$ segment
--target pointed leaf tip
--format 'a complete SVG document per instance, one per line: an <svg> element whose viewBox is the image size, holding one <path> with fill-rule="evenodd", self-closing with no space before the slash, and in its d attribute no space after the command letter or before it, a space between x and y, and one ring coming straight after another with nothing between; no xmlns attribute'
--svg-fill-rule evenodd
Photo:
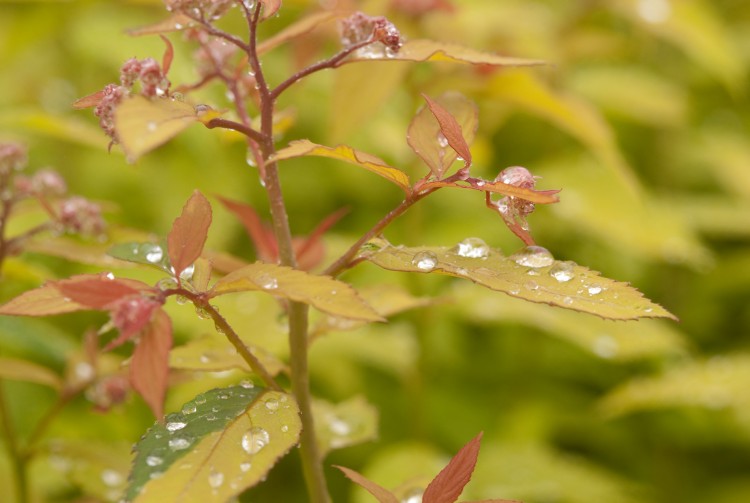
<svg viewBox="0 0 750 503"><path fill-rule="evenodd" d="M347 478L348 478L365 489L377 499L379 503L399 503L399 501L394 494L381 486L373 482L357 472L348 468L342 466L334 465L334 467L342 471Z"/></svg>
<svg viewBox="0 0 750 503"><path fill-rule="evenodd" d="M481 431L478 435L461 448L448 464L429 484L422 497L422 503L455 503L470 479L476 464L483 434Z"/></svg>
<svg viewBox="0 0 750 503"><path fill-rule="evenodd" d="M159 309L154 314L150 324L145 328L133 353L130 365L130 380L133 387L143 398L157 418L162 417L167 386L169 352L172 346L172 324L170 318L163 310Z"/></svg>
<svg viewBox="0 0 750 503"><path fill-rule="evenodd" d="M179 278L181 273L195 261L202 253L207 237L212 218L212 212L210 204L203 194L196 190L186 203L181 214L174 222L167 239L169 256L175 277Z"/></svg>
<svg viewBox="0 0 750 503"><path fill-rule="evenodd" d="M441 131L450 146L464 161L466 167L471 166L471 153L467 142L463 135L461 126L453 115L446 109L437 102L425 94L422 94L432 114L438 122Z"/></svg>

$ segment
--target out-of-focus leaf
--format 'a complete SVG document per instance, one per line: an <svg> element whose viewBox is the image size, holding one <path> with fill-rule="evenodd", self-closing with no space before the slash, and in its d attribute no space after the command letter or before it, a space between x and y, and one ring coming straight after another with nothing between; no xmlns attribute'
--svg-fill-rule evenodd
<svg viewBox="0 0 750 503"><path fill-rule="evenodd" d="M68 313L89 309L88 307L74 302L64 296L54 284L47 284L36 289L27 291L9 301L0 307L0 315L23 316L45 316Z"/></svg>
<svg viewBox="0 0 750 503"><path fill-rule="evenodd" d="M705 407L711 409L730 409L735 413L740 424L750 431L750 396L747 391L750 384L750 355L743 353L733 355L717 356L706 361L696 361L670 368L661 375L634 379L610 392L600 403L600 409L609 416L618 416L641 410L662 409L672 407Z"/></svg>
<svg viewBox="0 0 750 503"><path fill-rule="evenodd" d="M603 170L581 158L568 159L558 158L548 167L537 171L549 184L564 184L566 200L574 203L554 205L551 209L570 226L588 232L620 250L658 260L702 266L710 263L709 251L703 246L682 216L661 200L644 195L638 196L624 190L618 177L608 170Z"/></svg>
<svg viewBox="0 0 750 503"><path fill-rule="evenodd" d="M338 449L370 441L377 437L378 425L378 413L376 408L359 395L343 402L334 404L320 400L313 401L313 410L316 426L316 436L322 456L334 449Z"/></svg>
<svg viewBox="0 0 750 503"><path fill-rule="evenodd" d="M127 242L114 245L107 250L107 254L112 257L129 262L150 266L171 274L169 257L161 245L154 243Z"/></svg>
<svg viewBox="0 0 750 503"><path fill-rule="evenodd" d="M31 382L48 386L56 390L62 389L63 384L62 379L48 368L26 360L11 358L0 357L0 378L7 379Z"/></svg>
<svg viewBox="0 0 750 503"><path fill-rule="evenodd" d="M89 243L83 244L74 239L68 238L61 236L45 236L44 239L33 239L28 241L23 245L26 251L63 258L69 261L102 267L121 267L122 265L111 256L107 254L107 246L99 243Z"/></svg>
<svg viewBox="0 0 750 503"><path fill-rule="evenodd" d="M691 0L648 2L633 0L620 0L613 4L615 9L636 22L640 26L657 36L666 39L680 48L690 57L721 81L730 91L740 92L744 76L743 57L729 36L730 28L723 23L709 3L701 0Z"/></svg>
<svg viewBox="0 0 750 503"><path fill-rule="evenodd" d="M62 294L74 302L84 305L91 309L105 309L107 305L125 297L138 294L140 290L150 288L144 283L137 289L132 286L133 280L123 280L105 275L91 275L87 276L80 276L75 279L58 281L54 284Z"/></svg>
<svg viewBox="0 0 750 503"><path fill-rule="evenodd" d="M237 387L216 390L200 395L183 407L182 413L168 416L166 424L152 427L137 447L132 483L127 494L128 499L140 503L175 501L202 503L209 501L226 501L261 481L279 458L286 454L297 442L301 427L298 409L292 397L284 393Z"/></svg>
<svg viewBox="0 0 750 503"><path fill-rule="evenodd" d="M483 433L480 433L459 450L446 466L428 485L422 497L423 503L454 503L462 493L463 489L470 479L476 465Z"/></svg>
<svg viewBox="0 0 750 503"><path fill-rule="evenodd" d="M502 56L492 53L477 50L451 43L420 39L405 41L398 53L390 56L385 53L381 56L347 58L344 63L367 61L374 59L388 61L445 62L475 64L482 64L498 66L535 66L547 64L545 61Z"/></svg>
<svg viewBox="0 0 750 503"><path fill-rule="evenodd" d="M115 110L115 127L118 139L131 163L144 154L168 141L194 123L200 120L193 106L188 103L173 99L165 98L155 98L150 100L142 96L133 96L123 101Z"/></svg>
<svg viewBox="0 0 750 503"><path fill-rule="evenodd" d="M196 23L190 17L180 12L176 12L171 14L168 18L159 21L153 24L128 30L127 33L132 36L136 36L160 34L183 30L194 25Z"/></svg>
<svg viewBox="0 0 750 503"><path fill-rule="evenodd" d="M632 170L627 164L616 144L612 130L596 109L574 97L548 88L540 79L530 72L506 71L495 75L488 85L490 92L495 98L512 103L546 119L575 137L593 151L617 176L620 184L634 193L640 193L640 185Z"/></svg>
<svg viewBox="0 0 750 503"><path fill-rule="evenodd" d="M281 0L259 0L263 6L263 13L262 15L263 19L267 19L277 13L281 5Z"/></svg>
<svg viewBox="0 0 750 503"><path fill-rule="evenodd" d="M356 150L346 145L339 145L335 147L329 147L320 145L307 140L292 141L289 146L278 151L273 159L281 160L305 156L318 156L341 160L364 168L396 184L403 190L408 193L410 188L410 182L408 176L403 171L387 165L384 161L370 154Z"/></svg>
<svg viewBox="0 0 750 503"><path fill-rule="evenodd" d="M379 321L383 320L357 293L350 285L327 276L319 276L279 265L260 262L248 265L227 275L216 282L210 292L212 297L229 293L247 291L263 291L272 295L308 304L324 312L335 316L368 321Z"/></svg>
<svg viewBox="0 0 750 503"><path fill-rule="evenodd" d="M750 236L750 200L745 200L738 198L730 198L723 196L704 196L684 195L671 197L665 199L669 207L673 208L688 221L691 227L697 231L712 237L735 238L745 238Z"/></svg>
<svg viewBox="0 0 750 503"><path fill-rule="evenodd" d="M175 348L170 353L169 366L175 369L209 371L223 371L233 369L240 369L252 374L252 372L245 360L239 355L234 347L224 338L213 336L204 336L193 340ZM251 351L259 360L269 373L274 376L286 369L285 365L273 355L262 349L246 343Z"/></svg>
<svg viewBox="0 0 750 503"><path fill-rule="evenodd" d="M693 162L697 160L710 166L712 172L727 191L750 200L750 172L747 168L750 164L750 145L747 140L746 134L728 128L708 127L703 131L701 131L697 138L689 138L689 145L684 154L686 158L683 162Z"/></svg>
<svg viewBox="0 0 750 503"><path fill-rule="evenodd" d="M201 292L205 291L208 287L211 278L212 268L210 261L200 256L194 263L194 270L191 278L191 282L196 291Z"/></svg>
<svg viewBox="0 0 750 503"><path fill-rule="evenodd" d="M257 49L258 54L261 55L288 41L310 32L318 26L336 17L335 12L329 11L323 11L302 18L296 21L277 33L259 43Z"/></svg>
<svg viewBox="0 0 750 503"><path fill-rule="evenodd" d="M175 219L167 238L169 257L175 276L179 278L182 272L188 267L200 256L206 241L212 218L212 212L210 204L203 194L196 190L185 204L179 217Z"/></svg>
<svg viewBox="0 0 750 503"><path fill-rule="evenodd" d="M154 314L149 325L142 331L130 362L130 380L133 387L143 398L149 406L157 418L162 416L167 385L169 352L172 346L172 326L170 318L164 311L158 310Z"/></svg>
<svg viewBox="0 0 750 503"><path fill-rule="evenodd" d="M636 323L617 323L566 310L549 309L545 306L524 302L519 299L499 299L492 293L463 283L455 285L450 295L457 300L457 309L472 319L496 322L516 323L535 327L546 332L551 336L566 340L599 357L616 361L630 361L645 358L685 355L687 350L684 336L675 328L673 323L660 320L640 320Z"/></svg>
<svg viewBox="0 0 750 503"><path fill-rule="evenodd" d="M547 190L536 190L519 187L501 182L489 182L472 178L465 180L459 180L455 182L447 182L438 180L425 183L421 187L422 191L435 187L447 187L468 189L499 194L506 196L515 197L540 204L549 204L559 202L559 189Z"/></svg>
<svg viewBox="0 0 750 503"><path fill-rule="evenodd" d="M379 503L399 503L398 498L386 489L353 470L342 466L334 466L343 472L345 476L368 491L373 496L377 499Z"/></svg>
<svg viewBox="0 0 750 503"><path fill-rule="evenodd" d="M20 131L25 130L31 133L48 135L53 138L61 139L75 144L87 146L99 150L105 149L108 142L99 128L92 125L79 117L71 116L58 116L36 109L8 109L0 114L0 127Z"/></svg>
<svg viewBox="0 0 750 503"><path fill-rule="evenodd" d="M647 299L636 289L626 284L602 277L596 272L573 263L555 261L547 251L538 247L529 247L513 257L504 257L500 251L482 248L481 255L469 253L460 248L434 247L396 247L380 242L374 244L377 249L364 251L361 257L385 269L397 271L444 274L470 280L482 286L533 302L548 304L597 315L603 318L624 320L652 317L676 318L663 308Z"/></svg>
<svg viewBox="0 0 750 503"><path fill-rule="evenodd" d="M337 69L335 73L331 99L331 110L328 137L332 142L346 141L351 134L371 124L382 108L399 88L411 64L406 62L377 65L377 74L373 74L373 65L346 65Z"/></svg>
<svg viewBox="0 0 750 503"><path fill-rule="evenodd" d="M573 90L595 103L605 111L650 125L672 127L683 125L687 118L688 106L688 97L684 88L673 82L660 77L655 73L634 65L632 66L608 66L589 68L572 73L570 85Z"/></svg>
<svg viewBox="0 0 750 503"><path fill-rule="evenodd" d="M447 148L451 141L441 132L441 125L431 110L429 104L419 111L411 122L407 134L407 140L412 149L422 158L429 167L435 177L441 178L445 172L457 158L456 150ZM460 130L459 136L463 138L467 144L471 144L475 137L478 124L478 111L475 104L459 93L449 92L441 95L434 100L437 104L445 109L456 121ZM454 143L459 142L458 138L453 138Z"/></svg>

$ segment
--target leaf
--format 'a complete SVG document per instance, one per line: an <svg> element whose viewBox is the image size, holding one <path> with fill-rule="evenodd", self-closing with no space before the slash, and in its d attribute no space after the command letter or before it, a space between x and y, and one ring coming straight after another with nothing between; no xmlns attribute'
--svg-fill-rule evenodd
<svg viewBox="0 0 750 503"><path fill-rule="evenodd" d="M127 33L132 36L137 36L159 34L183 30L192 26L195 25L195 21L185 14L180 12L176 12L171 14L168 18L159 21L153 24L128 30Z"/></svg>
<svg viewBox="0 0 750 503"><path fill-rule="evenodd" d="M161 245L147 242L129 242L117 244L111 247L107 250L107 254L112 257L129 262L155 267L170 274L172 273L168 256Z"/></svg>
<svg viewBox="0 0 750 503"><path fill-rule="evenodd" d="M481 431L477 436L460 449L443 470L428 485L422 497L423 503L454 503L460 495L464 487L469 481L476 465L483 433Z"/></svg>
<svg viewBox="0 0 750 503"><path fill-rule="evenodd" d="M77 240L61 236L44 236L44 239L33 239L24 243L24 250L36 253L63 258L69 261L90 265L95 265L103 268L121 266L123 265L106 253L106 245L99 243L94 244L90 243L83 244Z"/></svg>
<svg viewBox="0 0 750 503"><path fill-rule="evenodd" d="M332 11L323 11L307 16L296 21L274 35L264 40L258 44L257 53L261 55L281 45L286 42L305 34L311 31L321 24L336 17L336 13Z"/></svg>
<svg viewBox="0 0 750 503"><path fill-rule="evenodd" d="M464 161L466 167L471 166L471 153L468 145L463 135L462 128L454 116L437 102L425 94L422 94L431 112L439 124L440 130L450 146Z"/></svg>
<svg viewBox="0 0 750 503"><path fill-rule="evenodd" d="M6 379L30 382L47 386L58 391L63 388L63 380L55 373L46 367L26 360L12 358L0 357L0 379Z"/></svg>
<svg viewBox="0 0 750 503"><path fill-rule="evenodd" d="M234 369L239 369L249 373L253 372L245 361L227 341L225 337L210 336L206 335L190 341L173 349L170 353L169 366L174 369L208 371L222 371ZM286 369L285 365L277 358L263 349L245 341L251 352L255 355L270 374L274 376Z"/></svg>
<svg viewBox="0 0 750 503"><path fill-rule="evenodd" d="M234 386L229 388L211 390L198 396L183 406L181 413L167 415L166 424L154 425L137 445L131 484L126 494L126 500L141 503L176 501L187 503L204 503L210 501L226 501L261 481L276 462L297 443L301 427L296 403L290 395L247 386Z"/></svg>
<svg viewBox="0 0 750 503"><path fill-rule="evenodd" d="M273 230L266 228L257 213L252 206L226 198L221 196L217 196L223 206L238 218L255 246L258 259L267 262L275 262L278 258L278 248Z"/></svg>
<svg viewBox="0 0 750 503"><path fill-rule="evenodd" d="M346 318L370 321L379 321L383 320L373 309L364 302L350 285L327 276L320 276L283 266L261 262L248 265L229 274L218 280L210 291L211 297L235 292L250 291L263 291L272 295L308 304L325 313Z"/></svg>
<svg viewBox="0 0 750 503"><path fill-rule="evenodd" d="M426 190L437 187L444 187L461 188L475 190L508 196L515 197L540 204L549 204L559 202L559 189L547 190L536 190L519 187L501 182L490 182L483 180L472 178L464 180L452 181L447 182L438 180L428 182L420 186L420 190Z"/></svg>
<svg viewBox="0 0 750 503"><path fill-rule="evenodd" d="M83 275L72 279L59 281L54 284L62 294L75 302L93 309L106 309L108 305L124 297L138 294L140 290L151 288L143 282L142 288L134 288L133 283L138 283L133 280L123 280L101 274L103 275Z"/></svg>
<svg viewBox="0 0 750 503"><path fill-rule="evenodd" d="M101 90L94 93L90 94L75 101L72 105L74 109L83 109L91 107L98 105L103 98L105 94L103 90Z"/></svg>
<svg viewBox="0 0 750 503"><path fill-rule="evenodd" d="M265 19L269 18L277 13L281 5L281 0L259 0L263 6L263 13L262 18Z"/></svg>
<svg viewBox="0 0 750 503"><path fill-rule="evenodd" d="M342 466L334 465L334 467L342 471L346 477L364 488L369 492L377 499L379 503L399 503L399 500L391 492L366 478L357 472L348 468Z"/></svg>
<svg viewBox="0 0 750 503"><path fill-rule="evenodd" d="M200 119L196 113L194 107L188 103L174 99L164 98L148 99L142 96L133 96L120 103L115 110L115 128L117 137L125 152L129 161L133 161L172 138Z"/></svg>
<svg viewBox="0 0 750 503"><path fill-rule="evenodd" d="M63 295L53 283L49 283L36 289L27 291L9 301L0 307L0 315L23 316L47 316L74 312L89 309L88 307L74 302Z"/></svg>
<svg viewBox="0 0 750 503"><path fill-rule="evenodd" d="M314 400L313 405L313 411L316 427L316 437L322 457L332 450L343 448L373 440L377 437L378 412L376 408L365 400L363 396L355 396L343 402L334 404L321 400Z"/></svg>
<svg viewBox="0 0 750 503"><path fill-rule="evenodd" d="M181 273L199 257L205 244L212 218L212 210L209 202L197 189L183 207L181 215L175 220L167 237L168 253L175 277L179 278Z"/></svg>
<svg viewBox="0 0 750 503"><path fill-rule="evenodd" d="M750 428L750 398L747 391L750 380L750 355L746 354L716 356L706 361L694 361L671 367L661 375L637 378L611 391L599 404L599 409L611 417L632 413L636 411L659 409L673 407L703 407L711 409L734 409L739 420L746 428Z"/></svg>
<svg viewBox="0 0 750 503"><path fill-rule="evenodd" d="M410 190L410 180L404 172L388 165L382 160L370 154L356 150L346 145L338 145L334 147L323 146L307 140L297 140L291 142L288 147L279 150L272 159L276 161L304 156L320 156L345 161L368 170L396 184L408 194Z"/></svg>
<svg viewBox="0 0 750 503"><path fill-rule="evenodd" d="M144 399L156 417L161 417L163 413L163 406L167 385L169 352L172 346L172 326L170 318L162 309L155 311L150 324L143 330L133 353L130 363L130 381L133 387Z"/></svg>
<svg viewBox="0 0 750 503"><path fill-rule="evenodd" d="M168 74L170 68L173 60L174 54L174 49L170 41L164 35L160 35L160 37L166 46L165 51L163 55L162 62L162 70L165 75Z"/></svg>
<svg viewBox="0 0 750 503"><path fill-rule="evenodd" d="M397 53L392 56L383 56L382 60L394 61L441 62L476 64L483 64L497 66L537 66L547 64L544 61L501 56L493 53L476 50L456 44L422 39L407 40ZM347 58L344 63L373 60L371 58Z"/></svg>
<svg viewBox="0 0 750 503"><path fill-rule="evenodd" d="M602 277L596 272L570 262L561 262L553 259L546 250L535 247L524 249L518 256L506 257L498 250L488 250L485 257L459 255L460 248L434 247L395 247L378 240L362 253L361 257L385 269L406 272L437 273L468 279L480 285L528 301L547 304L597 315L603 318L624 320L651 317L677 318L660 306L643 297L639 291L627 284ZM515 260L536 265L547 264L539 267L529 267L519 264ZM538 262L528 258L540 258ZM537 251L544 256L537 256Z"/></svg>
<svg viewBox="0 0 750 503"><path fill-rule="evenodd" d="M421 157L429 167L436 178L442 178L445 172L457 158L456 150L444 148L452 141L441 130L441 125L435 115L428 100L428 106L421 109L415 116L411 122L407 133L407 142L417 155ZM478 111L475 104L459 93L453 92L448 92L437 97L432 103L454 118L456 123L453 128L457 125L460 131L451 133L454 144L463 141L467 145L465 149L468 153L468 144L473 142L478 125ZM447 140L447 144L440 143ZM448 121L443 113L444 120ZM457 135L463 140L458 140Z"/></svg>

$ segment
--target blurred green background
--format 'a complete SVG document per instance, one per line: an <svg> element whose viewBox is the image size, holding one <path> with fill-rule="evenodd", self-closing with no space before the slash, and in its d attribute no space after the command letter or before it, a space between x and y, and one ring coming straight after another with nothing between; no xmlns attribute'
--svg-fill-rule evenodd
<svg viewBox="0 0 750 503"><path fill-rule="evenodd" d="M335 403L361 394L379 410L379 435L375 441L333 452L325 462L353 467L408 499L470 438L485 431L479 463L464 499L513 498L532 503L737 503L750 501L750 118L747 72L750 60L750 8L745 0L516 0L455 0L453 11L406 12L415 2L377 0L345 2L369 14L388 16L408 38L431 38L514 56L546 59L549 67L501 70L448 64L363 63L319 73L287 93L279 103L295 120L278 145L300 137L328 145L344 142L374 154L420 178L426 171L404 141L406 129L424 94L456 89L476 101L481 111L473 174L491 179L505 166L522 165L541 177L537 188L562 188L560 204L540 208L529 218L533 236L559 259L573 261L632 284L682 319L680 323L665 321L611 322L556 308L530 304L453 279L400 275L363 264L343 277L361 288L385 282L434 301L393 318L390 323L325 335L312 348L313 387L317 395ZM129 57L160 59L165 46L157 37L128 37L123 31L164 18L163 3L155 1L0 2L0 141L19 141L29 146L30 171L51 165L64 174L72 192L104 203L113 234L126 226L163 236L194 188L251 203L267 216L265 195L235 135L195 127L130 166L116 146L110 153L90 111L73 111L70 103L117 80L121 63ZM102 415L82 397L67 406L43 437L31 471L34 501L115 501L129 464L128 450L153 420L136 397ZM281 172L294 234L306 234L328 214L345 205L352 210L325 239L332 259L402 199L399 189L366 172L330 160L306 159L284 163ZM385 232L393 244L451 245L474 235L510 255L522 245L473 191L442 191L422 202ZM101 316L76 315L40 320L0 318L0 356L27 359L61 373L80 357L82 333L107 321ZM0 291L4 300L49 278L102 269L31 252L5 263ZM278 48L264 57L264 68L274 83L302 64L336 51L335 25L326 25L305 41ZM39 385L7 380L2 383L21 442L54 402L54 393ZM251 297L226 308L237 310L236 324L283 358L286 351L279 317L265 314L270 305ZM241 499L256 502L305 501L296 455L286 457L263 484ZM252 260L255 254L239 223L216 203L208 246ZM167 410L175 410L194 394L238 375L184 371L168 399ZM303 14L336 2L285 0L280 15L262 26L264 35L274 33ZM171 34L177 53L169 76L174 84L195 82L191 45ZM171 306L180 343L213 330L183 306ZM335 501L372 501L331 468L328 476ZM0 500L13 501L11 464L4 447L0 456ZM228 108L222 89L212 86L191 99ZM138 270L125 273L151 281L159 277ZM225 28L241 28L239 21L227 18Z"/></svg>

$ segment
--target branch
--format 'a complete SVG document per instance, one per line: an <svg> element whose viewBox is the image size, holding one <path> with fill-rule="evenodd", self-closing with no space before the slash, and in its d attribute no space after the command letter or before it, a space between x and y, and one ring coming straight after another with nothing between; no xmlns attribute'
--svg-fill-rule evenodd
<svg viewBox="0 0 750 503"><path fill-rule="evenodd" d="M265 142L266 138L262 133L252 128L237 122L220 118L215 118L205 123L205 126L210 129L217 128L223 128L237 131L251 139L259 143Z"/></svg>

